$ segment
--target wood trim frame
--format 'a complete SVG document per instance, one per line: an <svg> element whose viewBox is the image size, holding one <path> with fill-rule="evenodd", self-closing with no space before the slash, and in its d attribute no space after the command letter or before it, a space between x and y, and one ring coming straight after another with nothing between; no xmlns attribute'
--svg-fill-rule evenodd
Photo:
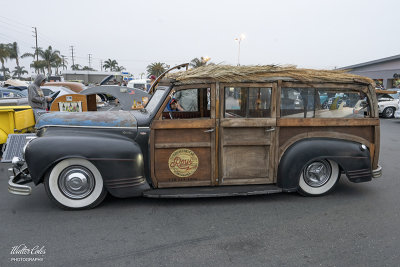
<svg viewBox="0 0 400 267"><path fill-rule="evenodd" d="M368 89L368 86L366 85L339 83L322 83L308 82L310 83L304 82L282 82L281 87L285 88L289 87L290 88L310 88L308 87L314 88L335 89L352 89L360 91L367 93Z"/></svg>
<svg viewBox="0 0 400 267"><path fill-rule="evenodd" d="M277 127L295 127L302 126L306 127L313 126L379 126L380 123L379 118L358 118L360 119L354 118L350 119L342 118L277 118Z"/></svg>
<svg viewBox="0 0 400 267"><path fill-rule="evenodd" d="M155 130L160 129L167 129L204 128L212 128L216 127L215 117L216 119L216 87L215 83L208 83L206 84L196 84L177 86L173 88L157 113L151 125L150 138L150 158L151 162L150 166L151 170L151 179L155 188L159 188L175 186L177 187L194 186L205 186L210 185L210 181L197 181L173 183L174 182L164 182L158 183L155 176L155 148L166 148L193 147L211 147L211 151L215 150L216 152L210 154L211 166L211 184L215 186L217 178L218 165L216 165L215 160L217 153L218 153L216 145L216 132L211 134L211 142L196 143L188 144L175 143L163 144L155 144ZM177 120L162 120L162 113L165 109L169 100L176 91L188 89L199 89L202 88L211 88L210 102L211 100L210 109L211 109L210 118L187 119Z"/></svg>

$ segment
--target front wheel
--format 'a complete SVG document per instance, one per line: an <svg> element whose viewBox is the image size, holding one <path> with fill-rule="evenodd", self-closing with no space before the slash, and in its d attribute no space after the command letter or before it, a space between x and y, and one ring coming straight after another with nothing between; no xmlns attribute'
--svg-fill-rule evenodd
<svg viewBox="0 0 400 267"><path fill-rule="evenodd" d="M331 160L316 160L310 162L305 165L300 175L298 192L303 195L310 196L318 196L326 194L332 190L337 183L340 176L340 172L339 167L337 163Z"/></svg>
<svg viewBox="0 0 400 267"><path fill-rule="evenodd" d="M383 117L387 118L391 118L395 115L394 114L395 111L393 107L388 107L384 109L383 113Z"/></svg>
<svg viewBox="0 0 400 267"><path fill-rule="evenodd" d="M107 193L103 185L103 180L101 175L97 168L92 163L87 160L79 158L71 158L63 160L56 164L46 177L44 182L46 191L50 199L59 207L65 209L88 209L93 208L103 201Z"/></svg>

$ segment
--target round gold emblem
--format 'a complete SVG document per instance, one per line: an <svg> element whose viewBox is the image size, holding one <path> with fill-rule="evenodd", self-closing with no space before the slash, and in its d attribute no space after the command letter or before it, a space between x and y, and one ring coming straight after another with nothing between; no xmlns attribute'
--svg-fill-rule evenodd
<svg viewBox="0 0 400 267"><path fill-rule="evenodd" d="M197 156L192 150L188 149L177 149L170 155L169 160L168 162L170 171L175 175L179 177L188 177L195 173L198 167L199 162Z"/></svg>

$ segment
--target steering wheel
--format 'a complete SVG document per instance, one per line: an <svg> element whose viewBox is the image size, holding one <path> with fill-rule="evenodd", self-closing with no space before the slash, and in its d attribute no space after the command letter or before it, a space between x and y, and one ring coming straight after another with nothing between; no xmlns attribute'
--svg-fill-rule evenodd
<svg viewBox="0 0 400 267"><path fill-rule="evenodd" d="M50 109L51 105L53 102L57 97L60 93L60 91L58 91L49 96L53 99L49 102L48 103Z"/></svg>

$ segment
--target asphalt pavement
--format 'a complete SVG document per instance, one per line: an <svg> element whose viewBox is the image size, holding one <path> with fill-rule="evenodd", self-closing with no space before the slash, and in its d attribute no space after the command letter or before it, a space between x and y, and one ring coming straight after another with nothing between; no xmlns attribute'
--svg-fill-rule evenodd
<svg viewBox="0 0 400 267"><path fill-rule="evenodd" d="M381 156L380 163L383 167L383 176L368 183L357 184L351 183L343 176L334 192L324 197L303 197L295 193L260 196L201 199L151 199L141 198L119 199L107 197L103 204L92 210L80 211L64 211L55 207L47 197L43 185L33 188L32 196L15 196L7 192L7 164L0 164L0 266L398 266L400 262L400 119L381 120ZM31 258L31 262L19 262L18 258Z"/></svg>

